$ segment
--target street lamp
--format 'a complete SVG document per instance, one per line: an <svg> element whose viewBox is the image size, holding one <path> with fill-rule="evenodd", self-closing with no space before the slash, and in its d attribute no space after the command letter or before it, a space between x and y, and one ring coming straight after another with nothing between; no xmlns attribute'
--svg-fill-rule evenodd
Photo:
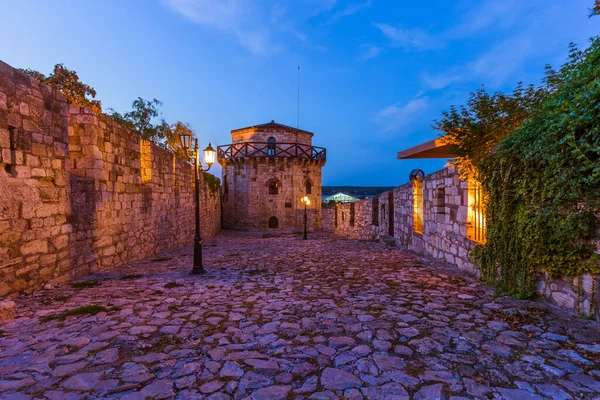
<svg viewBox="0 0 600 400"><path fill-rule="evenodd" d="M191 151L191 145L192 135L189 133L184 133L180 135L181 146L188 158L194 161L195 181L195 227L193 268L190 274L201 274L205 272L203 267L202 252L202 243L200 231L200 210L199 205L200 197L199 192L200 176L200 172L210 170L211 167L215 160L215 151L210 144L204 151L204 158L208 167L204 170L199 158L200 157L197 138L194 139L194 149Z"/></svg>
<svg viewBox="0 0 600 400"><path fill-rule="evenodd" d="M304 233L303 240L307 240L307 206L310 205L310 199L306 196L304 196L301 201L304 205Z"/></svg>

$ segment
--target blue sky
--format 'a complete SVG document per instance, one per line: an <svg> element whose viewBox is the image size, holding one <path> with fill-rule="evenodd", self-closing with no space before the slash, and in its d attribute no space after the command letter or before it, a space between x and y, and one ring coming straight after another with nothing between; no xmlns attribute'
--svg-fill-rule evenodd
<svg viewBox="0 0 600 400"><path fill-rule="evenodd" d="M57 62L77 71L81 79L95 88L104 107L127 112L134 97L163 100L164 117L171 122L179 120L190 123L203 143L223 144L230 143L230 130L273 120L290 125L296 125L297 65L301 66L300 127L315 132L313 144L328 148L328 162L322 173L325 185L398 185L406 182L411 168L422 168L427 174L444 166L441 160L396 161L396 152L439 136L429 125L452 104L463 104L469 92L484 84L492 90L510 90L516 82L539 83L545 63L558 66L565 61L569 41L587 47L589 37L600 33L600 17L587 18L593 0L433 0L420 2L404 0L197 0L13 1L3 0L0 5L3 17L0 59L16 67L32 68L48 73Z"/></svg>

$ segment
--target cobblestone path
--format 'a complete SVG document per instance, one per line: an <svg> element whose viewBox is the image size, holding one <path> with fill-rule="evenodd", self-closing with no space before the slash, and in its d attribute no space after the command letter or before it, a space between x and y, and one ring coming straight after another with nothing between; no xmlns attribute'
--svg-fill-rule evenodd
<svg viewBox="0 0 600 400"><path fill-rule="evenodd" d="M484 398L539 399L600 398L600 324L573 317L546 304L494 296L494 291L459 272L374 243L332 239L324 236L303 242L296 237L225 232L205 244L206 275L190 277L191 248L86 278L89 287L68 284L17 298L18 318L0 327L0 398L13 399L43 398L52 399L110 398L301 399L393 399ZM85 314L68 316L75 309Z"/></svg>

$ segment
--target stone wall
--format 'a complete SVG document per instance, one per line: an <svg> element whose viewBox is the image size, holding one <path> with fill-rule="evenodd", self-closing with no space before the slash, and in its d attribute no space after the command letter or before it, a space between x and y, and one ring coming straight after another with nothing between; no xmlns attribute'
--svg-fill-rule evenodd
<svg viewBox="0 0 600 400"><path fill-rule="evenodd" d="M413 194L413 184L409 183L380 194L377 198L360 200L353 203L341 204L331 208L324 208L322 212L322 228L340 236L364 240L382 239L393 242L402 249L412 251L440 261L455 265L471 274L479 275L479 271L468 255L477 243L467 238L468 227L467 216L469 211L468 200L468 182L461 180L453 168L445 168L432 174L425 176L423 180L423 233L415 232L414 225ZM593 316L600 321L600 277L588 274L578 277L551 277L544 274L539 277L537 288L540 294L556 305L585 316Z"/></svg>
<svg viewBox="0 0 600 400"><path fill-rule="evenodd" d="M149 257L169 249L192 245L194 220L192 167L167 151L147 142L141 142L138 135L124 128L105 116L94 114L90 110L69 105L61 93L0 62L0 296L37 288L48 282L64 281L95 271L109 268L131 261ZM210 237L220 230L221 219L219 190L213 192L201 181L201 219L204 237Z"/></svg>
<svg viewBox="0 0 600 400"><path fill-rule="evenodd" d="M269 230L269 220L273 217L277 218L279 229L300 229L303 225L304 206L301 200L306 195L310 200L308 224L311 230L321 225L321 165L302 159L283 157L256 157L227 163L223 168L223 227L242 230ZM276 194L270 194L269 189L270 180L277 180L279 186ZM306 188L305 183L308 179L312 183L311 194L306 194Z"/></svg>

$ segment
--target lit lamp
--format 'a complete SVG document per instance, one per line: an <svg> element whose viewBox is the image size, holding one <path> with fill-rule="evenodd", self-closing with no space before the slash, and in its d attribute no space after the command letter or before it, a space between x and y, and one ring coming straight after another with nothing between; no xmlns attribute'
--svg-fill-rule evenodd
<svg viewBox="0 0 600 400"><path fill-rule="evenodd" d="M194 140L194 149L191 150L192 135L189 133L182 133L180 137L181 146L188 158L194 161L195 183L195 226L194 249L194 257L193 268L190 274L200 274L204 273L202 254L202 243L200 231L200 212L199 203L200 199L199 192L199 188L200 172L211 170L210 169L215 160L215 151L210 144L204 151L204 158L208 167L204 169L199 159L198 141L196 137Z"/></svg>
<svg viewBox="0 0 600 400"><path fill-rule="evenodd" d="M303 240L307 240L307 206L310 205L310 199L306 196L304 196L301 200L301 201L304 205L304 233Z"/></svg>

